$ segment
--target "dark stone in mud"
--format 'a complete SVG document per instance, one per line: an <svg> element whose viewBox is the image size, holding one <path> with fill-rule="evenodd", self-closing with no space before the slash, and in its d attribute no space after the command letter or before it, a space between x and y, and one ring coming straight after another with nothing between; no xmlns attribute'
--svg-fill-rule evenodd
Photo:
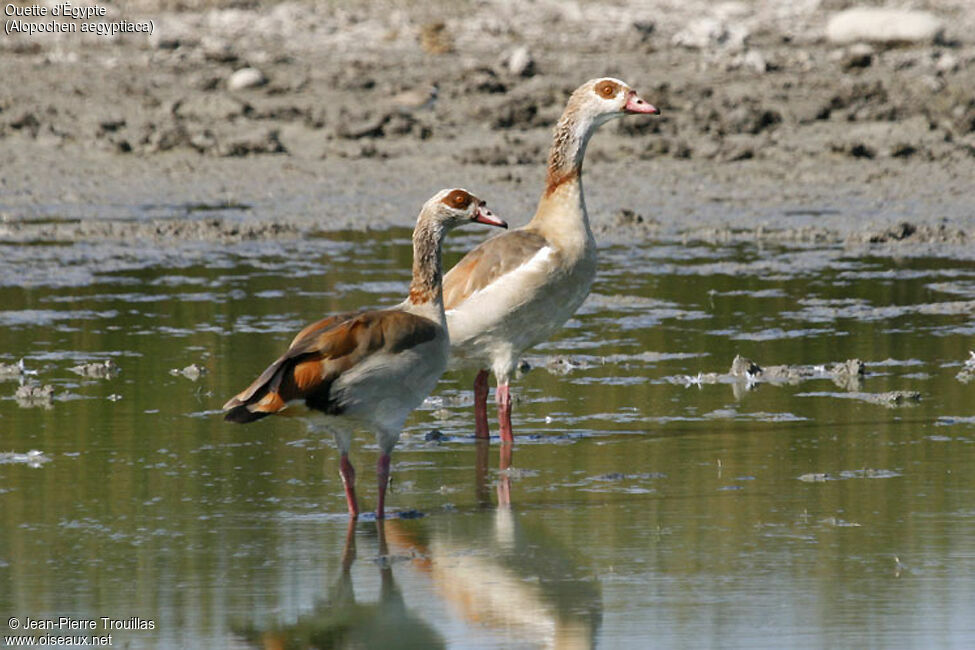
<svg viewBox="0 0 975 650"><path fill-rule="evenodd" d="M499 106L495 116L490 120L489 124L492 129L527 128L537 126L536 119L538 112L538 105L535 99L531 97L521 97L512 99Z"/></svg>
<svg viewBox="0 0 975 650"><path fill-rule="evenodd" d="M15 130L21 130L30 133L31 137L36 137L41 125L41 123L33 112L28 111L24 111L8 122L8 126Z"/></svg>
<svg viewBox="0 0 975 650"><path fill-rule="evenodd" d="M494 166L506 166L538 164L544 162L543 151L540 146L527 143L518 138L506 138L505 144L486 148L480 147L461 152L454 156L457 161L466 164L474 164Z"/></svg>
<svg viewBox="0 0 975 650"><path fill-rule="evenodd" d="M782 115L778 111L754 105L739 105L724 116L723 127L726 133L732 133L757 134L776 126L782 122Z"/></svg>
<svg viewBox="0 0 975 650"><path fill-rule="evenodd" d="M203 95L192 95L184 99L179 100L173 107L173 112L179 119L198 120L213 122L219 122L243 117L252 113L254 109L251 105L244 101L225 93L213 94L208 93Z"/></svg>
<svg viewBox="0 0 975 650"><path fill-rule="evenodd" d="M335 135L341 138L348 139L375 138L384 136L383 128L392 115L388 113L372 117L360 122L347 125L344 120L336 128Z"/></svg>
<svg viewBox="0 0 975 650"><path fill-rule="evenodd" d="M503 93L507 92L508 87L498 76L495 71L487 67L479 67L469 71L465 74L460 82L460 89L463 94L479 93L490 94Z"/></svg>
<svg viewBox="0 0 975 650"><path fill-rule="evenodd" d="M892 146L890 152L890 156L897 158L907 158L912 156L918 152L918 148L911 144L907 143L899 143Z"/></svg>
<svg viewBox="0 0 975 650"><path fill-rule="evenodd" d="M272 154L287 153L286 149L279 139L279 131L275 129L269 129L262 132L246 134L236 137L218 145L217 150L218 155L226 157L232 157L262 154Z"/></svg>
<svg viewBox="0 0 975 650"><path fill-rule="evenodd" d="M734 162L752 159L756 157L756 150L760 150L764 147L750 136L730 136L723 141L714 155L715 159L721 162Z"/></svg>
<svg viewBox="0 0 975 650"><path fill-rule="evenodd" d="M335 135L340 138L354 140L367 138L374 139L390 136L401 136L411 134L420 139L428 139L432 134L432 130L427 126L422 124L412 115L396 111L390 111L347 126L343 119L335 130Z"/></svg>
<svg viewBox="0 0 975 650"><path fill-rule="evenodd" d="M835 94L821 110L818 115L819 119L829 119L839 112L849 121L893 121L904 117L908 114L904 108L892 102L887 88L881 80L870 82L856 82L843 88L840 92Z"/></svg>
<svg viewBox="0 0 975 650"><path fill-rule="evenodd" d="M866 68L870 67L874 60L874 56L872 52L852 52L845 57L840 66L846 71Z"/></svg>
<svg viewBox="0 0 975 650"><path fill-rule="evenodd" d="M830 148L835 153L839 153L846 154L854 158L871 159L875 158L877 154L875 149L862 142L846 142L842 143L833 143Z"/></svg>
<svg viewBox="0 0 975 650"><path fill-rule="evenodd" d="M906 239L912 235L917 231L917 227L911 223L905 222L901 223L889 228L882 233L869 238L870 243L878 243L890 241L900 241Z"/></svg>
<svg viewBox="0 0 975 650"><path fill-rule="evenodd" d="M337 70L330 78L331 85L341 90L352 91L372 90L377 84L374 74L376 66L368 62L357 60L352 60L341 66Z"/></svg>
<svg viewBox="0 0 975 650"><path fill-rule="evenodd" d="M909 222L902 222L883 229L878 232L868 232L855 233L847 238L847 244L896 244L900 243L921 244L940 243L958 245L964 245L970 242L972 238L971 233L961 229L951 227L944 223L935 225L927 224L916 224Z"/></svg>

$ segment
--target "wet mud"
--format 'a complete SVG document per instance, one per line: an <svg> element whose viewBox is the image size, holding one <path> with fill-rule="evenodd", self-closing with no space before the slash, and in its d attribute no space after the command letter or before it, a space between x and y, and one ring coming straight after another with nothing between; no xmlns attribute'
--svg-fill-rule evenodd
<svg viewBox="0 0 975 650"><path fill-rule="evenodd" d="M959 1L920 3L948 27L938 39L896 44L831 42L825 26L842 7L813 3L783 11L773 2L715 6L701 2L633 7L601 2L532 5L512 16L500 1L468 6L410 3L325 6L298 4L172 3L148 0L109 9L114 19L153 19L155 34L99 38L68 34L14 35L1 42L7 82L0 97L0 162L5 170L0 204L0 243L79 242L110 239L150 247L189 240L214 243L301 237L323 230L378 228L410 224L419 203L433 189L452 184L474 187L516 225L527 220L541 187L550 132L570 91L586 78L606 74L623 77L663 111L660 119L627 118L606 127L593 139L587 160L591 217L601 242L666 239L712 242L745 241L843 246L863 254L901 255L905 248L964 255L975 235L968 185L975 172L975 105L972 100L975 20ZM190 205L225 207L187 212Z"/></svg>

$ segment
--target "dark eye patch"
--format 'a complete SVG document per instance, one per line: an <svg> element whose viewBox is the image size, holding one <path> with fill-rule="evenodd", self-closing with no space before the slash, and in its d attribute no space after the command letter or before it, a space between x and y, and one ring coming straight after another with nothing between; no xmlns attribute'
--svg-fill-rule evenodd
<svg viewBox="0 0 975 650"><path fill-rule="evenodd" d="M613 97L618 93L619 87L617 83L605 79L596 85L595 90L598 95L605 99L609 99Z"/></svg>
<svg viewBox="0 0 975 650"><path fill-rule="evenodd" d="M473 198L469 193L463 190L457 189L450 192L442 201L446 205L452 208L462 210L466 210L472 202Z"/></svg>

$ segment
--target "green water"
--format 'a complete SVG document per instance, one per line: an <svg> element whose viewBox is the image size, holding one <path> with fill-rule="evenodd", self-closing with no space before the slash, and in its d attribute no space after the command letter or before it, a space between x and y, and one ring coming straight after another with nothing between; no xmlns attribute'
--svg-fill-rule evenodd
<svg viewBox="0 0 975 650"><path fill-rule="evenodd" d="M42 451L47 463L0 461L0 613L3 619L98 619L103 617L151 622L152 630L113 630L114 647L292 647L669 647L973 647L975 641L975 384L957 378L975 343L975 263L938 259L896 260L848 256L842 249L728 247L667 243L604 248L594 296L555 339L530 353L531 371L516 383L514 468L498 473L498 447L474 444L469 374L448 373L429 402L411 417L393 459L393 483L386 510L424 516L377 522L365 517L349 530L335 452L293 418L272 418L244 427L223 423L218 408L286 347L297 328L332 311L395 304L406 292L410 263L409 233L337 234L306 241L165 247L70 245L5 247L0 303L0 362L24 360L33 381L55 387L51 403L16 401L17 376L0 382L0 452ZM726 373L736 353L764 365L796 364L815 376L795 383L706 382L698 373ZM376 445L363 435L353 449L363 508L374 507ZM853 358L864 360L867 375L857 384L836 384L813 368ZM115 378L83 378L68 368L109 358L122 368ZM920 401L893 407L872 402L870 396L896 390L920 392ZM451 261L484 235L464 232L450 242ZM193 363L209 371L196 381L170 372ZM499 489L510 492L511 508L497 508Z"/></svg>

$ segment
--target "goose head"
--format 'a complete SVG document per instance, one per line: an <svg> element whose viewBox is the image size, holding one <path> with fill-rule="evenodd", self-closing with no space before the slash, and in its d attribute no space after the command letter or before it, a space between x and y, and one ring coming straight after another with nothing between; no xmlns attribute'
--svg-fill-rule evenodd
<svg viewBox="0 0 975 650"><path fill-rule="evenodd" d="M507 223L494 215L492 211L486 207L486 202L464 189L455 188L442 190L436 194L424 205L423 212L427 219L439 225L444 231L471 221L507 229Z"/></svg>
<svg viewBox="0 0 975 650"><path fill-rule="evenodd" d="M572 110L577 113L582 120L590 122L594 126L598 126L614 118L629 114L647 114L656 115L660 113L659 109L642 99L636 91L623 81L610 77L605 77L591 80L581 86L573 93L569 103Z"/></svg>

